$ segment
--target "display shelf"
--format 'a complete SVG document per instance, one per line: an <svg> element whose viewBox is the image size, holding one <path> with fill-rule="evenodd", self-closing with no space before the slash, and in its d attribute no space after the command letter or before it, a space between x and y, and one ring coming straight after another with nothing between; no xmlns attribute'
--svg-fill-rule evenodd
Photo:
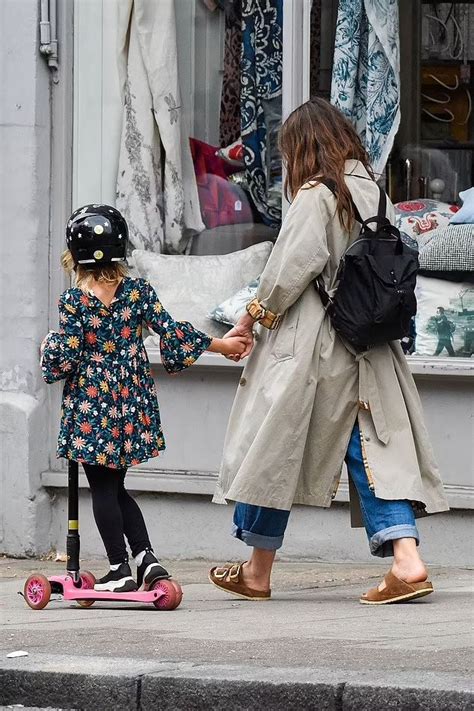
<svg viewBox="0 0 474 711"><path fill-rule="evenodd" d="M435 377L474 377L474 358L449 358L413 356L408 356L407 359L411 371L414 376ZM218 354L206 352L201 356L193 367L196 368L230 369L236 371L243 369L245 362L236 363L225 358ZM155 347L147 347L147 352L151 365L161 365L161 358L159 349Z"/></svg>

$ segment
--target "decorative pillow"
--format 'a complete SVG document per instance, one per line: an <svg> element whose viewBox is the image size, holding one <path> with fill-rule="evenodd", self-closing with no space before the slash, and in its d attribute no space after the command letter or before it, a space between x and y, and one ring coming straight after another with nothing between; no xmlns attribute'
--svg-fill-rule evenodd
<svg viewBox="0 0 474 711"><path fill-rule="evenodd" d="M258 277L231 297L223 302L208 314L209 318L221 323L232 326L236 324L239 319L245 312L247 304L255 298L260 281L260 277Z"/></svg>
<svg viewBox="0 0 474 711"><path fill-rule="evenodd" d="M253 214L248 195L240 186L229 181L230 175L240 169L240 163L222 159L217 148L191 137L190 143L197 183L202 218L205 226L209 229L222 225L253 222Z"/></svg>
<svg viewBox="0 0 474 711"><path fill-rule="evenodd" d="M164 306L176 320L188 320L197 328L212 336L221 336L229 329L209 318L208 313L219 303L230 297L261 274L269 257L273 244L269 242L263 242L240 251L224 255L208 256L163 255L134 249L133 258L140 277L147 279L156 290Z"/></svg>
<svg viewBox="0 0 474 711"><path fill-rule="evenodd" d="M232 166L239 168L244 167L244 151L242 141L243 140L239 139L227 147L219 149L216 154L218 156L224 160Z"/></svg>
<svg viewBox="0 0 474 711"><path fill-rule="evenodd" d="M455 214L450 220L450 224L474 223L474 187L460 193L459 195L463 203L462 207Z"/></svg>
<svg viewBox="0 0 474 711"><path fill-rule="evenodd" d="M416 318L416 338L415 355L444 357L451 356L472 357L474 353L474 285L467 283L458 283L418 276L416 291L418 306Z"/></svg>
<svg viewBox="0 0 474 711"><path fill-rule="evenodd" d="M460 209L457 206L430 199L422 199L405 202L401 202L395 205L396 221L396 226L410 237L414 238L423 233L440 227L447 226L451 217Z"/></svg>
<svg viewBox="0 0 474 711"><path fill-rule="evenodd" d="M400 231L400 235L402 242L411 248L415 250L418 250L418 244L417 240L412 237L405 232L404 231Z"/></svg>
<svg viewBox="0 0 474 711"><path fill-rule="evenodd" d="M420 270L448 272L454 271L463 272L474 272L474 224L454 225L452 223L447 226L419 235L418 239Z"/></svg>
<svg viewBox="0 0 474 711"><path fill-rule="evenodd" d="M205 182L206 176L210 174L226 179L239 168L229 166L229 163L218 156L218 147L216 147L194 138L189 138L190 145L197 182Z"/></svg>

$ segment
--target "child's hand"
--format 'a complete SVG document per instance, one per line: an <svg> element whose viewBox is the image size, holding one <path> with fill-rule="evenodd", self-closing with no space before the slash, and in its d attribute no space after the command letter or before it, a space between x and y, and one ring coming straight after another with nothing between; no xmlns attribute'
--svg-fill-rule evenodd
<svg viewBox="0 0 474 711"><path fill-rule="evenodd" d="M231 337L222 339L221 353L225 356L231 357L240 356L246 351L248 345L248 341L247 337L243 336L235 336Z"/></svg>
<svg viewBox="0 0 474 711"><path fill-rule="evenodd" d="M235 336L221 339L214 338L209 349L212 352L217 352L234 360L239 360L242 354L247 350L248 344L248 338L244 336Z"/></svg>

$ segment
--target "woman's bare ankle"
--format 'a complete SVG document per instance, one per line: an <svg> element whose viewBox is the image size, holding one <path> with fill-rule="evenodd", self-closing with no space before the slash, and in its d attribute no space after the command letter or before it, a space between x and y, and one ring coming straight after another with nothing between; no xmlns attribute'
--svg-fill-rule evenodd
<svg viewBox="0 0 474 711"><path fill-rule="evenodd" d="M396 577L408 583L424 582L428 576L428 571L423 561L419 557L415 560L411 559L394 560L391 571Z"/></svg>
<svg viewBox="0 0 474 711"><path fill-rule="evenodd" d="M242 565L242 573L245 583L251 588L260 591L267 591L270 587L271 570L266 572L255 570L255 566L252 564L252 560L247 562Z"/></svg>
<svg viewBox="0 0 474 711"><path fill-rule="evenodd" d="M422 582L427 580L428 572L424 563L420 557L416 539L412 538L403 538L394 541L393 547L394 551L394 560L391 570L394 575L400 579L408 583Z"/></svg>

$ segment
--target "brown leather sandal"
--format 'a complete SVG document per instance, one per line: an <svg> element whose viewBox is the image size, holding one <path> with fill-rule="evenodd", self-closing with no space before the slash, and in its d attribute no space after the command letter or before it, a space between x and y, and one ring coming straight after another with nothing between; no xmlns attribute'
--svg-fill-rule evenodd
<svg viewBox="0 0 474 711"><path fill-rule="evenodd" d="M387 587L380 591L376 588L371 589L360 598L360 603L371 605L378 605L395 603L400 602L407 602L427 595L434 592L432 583L428 581L413 583L408 583L398 578L390 571L384 578Z"/></svg>
<svg viewBox="0 0 474 711"><path fill-rule="evenodd" d="M210 570L208 577L210 582L220 589L242 598L255 601L268 600L271 598L271 590L263 591L253 589L249 587L243 582L242 575L242 567L243 563L238 563L220 567L215 567Z"/></svg>

